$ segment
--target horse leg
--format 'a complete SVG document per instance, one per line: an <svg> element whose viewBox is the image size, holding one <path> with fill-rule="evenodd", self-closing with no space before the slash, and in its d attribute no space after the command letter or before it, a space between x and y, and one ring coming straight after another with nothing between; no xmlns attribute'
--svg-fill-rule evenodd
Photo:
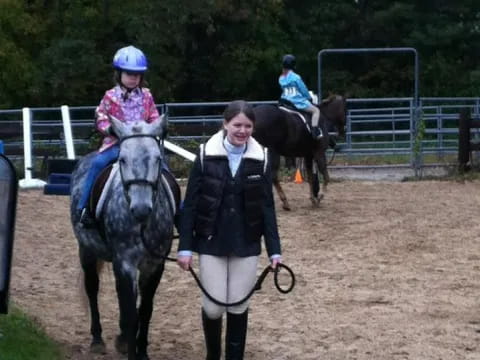
<svg viewBox="0 0 480 360"><path fill-rule="evenodd" d="M285 165L287 169L291 169L296 167L296 158L294 157L285 157Z"/></svg>
<svg viewBox="0 0 480 360"><path fill-rule="evenodd" d="M99 279L97 266L98 260L96 256L82 247L80 247L80 260L84 275L84 287L89 301L91 320L91 325L90 330L92 337L92 341L90 347L90 351L93 353L97 353L101 354L106 353L106 349L105 344L102 338L102 330L98 306Z"/></svg>
<svg viewBox="0 0 480 360"><path fill-rule="evenodd" d="M139 279L139 288L141 300L139 311L139 331L137 341L138 352L137 357L140 360L148 360L149 358L147 353L149 324L151 319L153 308L153 300L164 270L164 263L161 263L156 269L153 274L141 272Z"/></svg>
<svg viewBox="0 0 480 360"><path fill-rule="evenodd" d="M280 155L272 151L269 151L269 158L272 171L272 182L283 205L283 209L288 211L291 210L291 209L285 194L280 184L278 177L278 172L280 165Z"/></svg>
<svg viewBox="0 0 480 360"><path fill-rule="evenodd" d="M330 180L328 171L327 166L327 162L326 155L324 152L323 156L318 157L317 160L317 167L323 178L323 188L322 192L325 193L327 192L327 186ZM323 199L323 194L321 196Z"/></svg>
<svg viewBox="0 0 480 360"><path fill-rule="evenodd" d="M309 185L310 195L310 199L312 203L313 206L318 206L320 201L323 197L322 193L319 197L319 189L318 178L317 174L313 174L313 159L310 157L305 157L305 168Z"/></svg>
<svg viewBox="0 0 480 360"><path fill-rule="evenodd" d="M118 260L113 260L113 267L116 283L116 288L120 312L119 326L120 324L120 334L116 337L115 346L118 352L122 354L128 354L128 360L136 360L136 337L138 329L138 318L136 306L137 295L136 280L136 276L137 272L131 264L125 264L124 261Z"/></svg>
<svg viewBox="0 0 480 360"><path fill-rule="evenodd" d="M283 190L278 180L278 178L274 178L273 181L273 185L274 185L279 196L283 204L283 209L289 211L291 210L289 203Z"/></svg>

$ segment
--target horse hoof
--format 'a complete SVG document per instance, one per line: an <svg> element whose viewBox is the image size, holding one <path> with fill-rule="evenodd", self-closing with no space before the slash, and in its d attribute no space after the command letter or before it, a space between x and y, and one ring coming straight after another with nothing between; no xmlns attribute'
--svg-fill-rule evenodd
<svg viewBox="0 0 480 360"><path fill-rule="evenodd" d="M321 199L322 200L324 196L322 193L320 196L319 194L319 196L315 198L311 198L312 204L315 207L319 207Z"/></svg>
<svg viewBox="0 0 480 360"><path fill-rule="evenodd" d="M102 339L98 341L92 341L91 345L90 346L90 352L94 354L102 354L102 355L107 353L105 344Z"/></svg>
<svg viewBox="0 0 480 360"><path fill-rule="evenodd" d="M118 353L125 355L128 353L128 344L126 340L122 335L118 335L115 340L115 347Z"/></svg>

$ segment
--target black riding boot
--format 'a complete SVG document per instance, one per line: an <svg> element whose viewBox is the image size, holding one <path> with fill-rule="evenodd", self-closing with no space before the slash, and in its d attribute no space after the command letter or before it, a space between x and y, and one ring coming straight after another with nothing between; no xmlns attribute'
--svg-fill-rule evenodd
<svg viewBox="0 0 480 360"><path fill-rule="evenodd" d="M314 140L318 140L322 138L323 137L323 133L321 128L317 126L313 126L315 127L312 127L312 138L313 136Z"/></svg>
<svg viewBox="0 0 480 360"><path fill-rule="evenodd" d="M226 344L226 355L225 360L243 360L244 356L245 345L246 339L248 320L248 308L244 313L240 314L233 314L227 312L227 321Z"/></svg>
<svg viewBox="0 0 480 360"><path fill-rule="evenodd" d="M204 333L206 348L207 353L206 360L220 360L221 354L221 344L222 322L222 316L218 319L211 319L210 320L202 308L202 321Z"/></svg>

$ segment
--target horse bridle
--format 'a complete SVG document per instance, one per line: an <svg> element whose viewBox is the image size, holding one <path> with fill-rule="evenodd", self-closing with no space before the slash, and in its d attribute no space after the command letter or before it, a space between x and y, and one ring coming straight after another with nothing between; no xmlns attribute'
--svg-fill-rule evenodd
<svg viewBox="0 0 480 360"><path fill-rule="evenodd" d="M122 137L121 138L119 141L119 145L121 145L124 141L132 138L143 137L149 137L154 139L158 142L159 142L159 138L157 136L149 134L131 134L133 135L129 135Z"/></svg>
<svg viewBox="0 0 480 360"><path fill-rule="evenodd" d="M122 179L122 183L128 199L128 188L132 185L136 184L141 185L147 185L151 186L154 192L156 192L158 187L158 179L160 175L161 167L159 165L159 173L157 177L157 181L150 181L146 179L134 179L123 181L123 175L121 175ZM150 134L133 134L121 138L119 142L120 148L124 141L132 138L147 137L154 139L158 144L159 148L162 145L158 137ZM122 168L120 165L120 170L122 173Z"/></svg>

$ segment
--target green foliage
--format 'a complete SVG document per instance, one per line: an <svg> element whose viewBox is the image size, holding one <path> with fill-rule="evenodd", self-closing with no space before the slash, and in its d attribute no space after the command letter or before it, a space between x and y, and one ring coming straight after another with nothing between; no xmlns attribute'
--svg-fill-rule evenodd
<svg viewBox="0 0 480 360"><path fill-rule="evenodd" d="M9 108L21 105L25 94L31 91L30 84L36 68L35 60L29 50L34 49L36 44L34 39L41 39L42 35L42 24L36 24L36 18L27 12L23 3L15 0L4 0L0 2L0 62L1 66L0 77L0 108Z"/></svg>
<svg viewBox="0 0 480 360"><path fill-rule="evenodd" d="M298 69L309 88L315 91L318 83L317 56L321 48L413 47L419 51L421 76L420 93L424 96L477 96L480 89L480 73L477 67L480 50L480 13L477 0L440 1L436 0L423 1L403 0L390 2L381 0L326 0L321 2L310 0L169 0L136 1L32 0L27 1L3 0L0 4L0 58L1 70L0 108L13 108L25 106L47 106L97 104L106 89L112 85L112 56L119 47L132 44L144 50L149 60L149 71L146 78L157 102L202 101L218 101L239 98L257 100L276 99L279 94L278 80L281 56L286 53L296 54L298 61ZM322 88L326 92L350 93L350 97L378 97L411 96L413 91L413 60L411 54L383 54L361 55L328 55L322 67Z"/></svg>
<svg viewBox="0 0 480 360"><path fill-rule="evenodd" d="M61 347L49 338L47 336L40 326L14 306L8 315L0 315L0 350L1 358L7 360L59 360L65 358Z"/></svg>
<svg viewBox="0 0 480 360"><path fill-rule="evenodd" d="M89 103L99 101L97 93L100 94L108 87L112 84L111 80L107 83L103 82L103 88L97 90L98 82L94 79L101 79L106 71L102 71L102 59L90 41L81 39L77 40L65 39L60 39L44 50L40 56L39 61L42 70L36 80L37 88L44 89L48 88L49 92L43 92L39 94L38 99L44 104L53 106L57 104L81 105L85 104L85 98ZM92 98L92 94L97 95ZM111 69L107 70L111 73Z"/></svg>

